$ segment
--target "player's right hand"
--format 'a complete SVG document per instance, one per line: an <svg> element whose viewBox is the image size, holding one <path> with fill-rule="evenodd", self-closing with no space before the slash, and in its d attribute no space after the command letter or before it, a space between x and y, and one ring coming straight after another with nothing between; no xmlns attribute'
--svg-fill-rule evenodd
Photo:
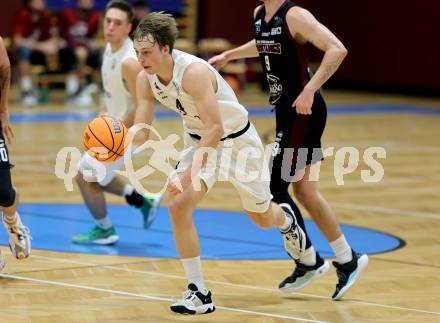
<svg viewBox="0 0 440 323"><path fill-rule="evenodd" d="M208 63L218 70L225 66L228 62L228 59L227 59L225 54L224 53L211 57L208 61Z"/></svg>

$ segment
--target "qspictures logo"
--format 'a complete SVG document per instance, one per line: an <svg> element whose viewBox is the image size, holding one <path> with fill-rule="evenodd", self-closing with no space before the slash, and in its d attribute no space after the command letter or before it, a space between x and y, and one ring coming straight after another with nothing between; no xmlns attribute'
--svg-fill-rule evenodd
<svg viewBox="0 0 440 323"><path fill-rule="evenodd" d="M386 159L386 150L382 147L371 147L361 150L354 147L332 147L309 149L301 148L296 151L292 148L281 149L277 140L273 143L263 146L259 143L244 145L240 141L240 137L229 140L221 141L216 149L209 147L198 147L198 142L189 137L184 138L184 150L180 151L175 147L182 138L176 134L170 134L166 138L162 138L158 131L151 126L144 124L138 124L130 128L125 142L126 150L121 160L116 161L119 167L110 167L110 163L102 163L90 157L87 162L88 167L81 169L82 161L87 156L75 147L64 147L57 153L55 168L55 175L64 182L66 191L73 191L73 180L80 172L86 181L93 182L99 182L108 176L112 176L114 172L123 177L140 192L149 191L142 185L142 181L157 172L164 174L177 187L181 189L178 173L186 170L191 166L191 180L195 190L200 189L200 179L215 176L216 181L227 181L232 178L236 181L246 183L258 180L269 182L274 158L282 158L281 173L282 179L289 182L296 182L302 180L305 175L305 167L312 160L308 181L319 181L321 165L321 159L333 156L333 174L336 185L344 185L344 176L360 171L360 176L359 180L365 183L378 183L384 178L385 170L379 160ZM150 138L140 146L133 145L133 139L137 132L145 128L155 140ZM152 151L150 158L142 161L142 166L135 170L133 158L148 149ZM167 188L168 181L164 181L159 193L164 193ZM93 152L104 154L103 159L107 153L92 148Z"/></svg>

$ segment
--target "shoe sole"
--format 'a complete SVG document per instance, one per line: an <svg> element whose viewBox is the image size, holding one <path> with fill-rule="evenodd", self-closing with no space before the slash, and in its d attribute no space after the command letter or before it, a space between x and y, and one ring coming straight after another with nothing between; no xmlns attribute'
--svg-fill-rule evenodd
<svg viewBox="0 0 440 323"><path fill-rule="evenodd" d="M292 293L304 288L305 287L317 279L323 276L329 271L330 267L329 263L326 261L324 261L324 264L313 272L316 272L310 278L307 282L302 285L298 286L294 286L294 284L291 284L290 286L279 288L280 291L284 293Z"/></svg>
<svg viewBox="0 0 440 323"><path fill-rule="evenodd" d="M93 245L112 245L119 241L119 236L115 235L113 235L109 237L104 239L100 239L92 241L80 241L72 240L72 242L76 244Z"/></svg>
<svg viewBox="0 0 440 323"><path fill-rule="evenodd" d="M349 283L341 289L339 293L334 297L333 296L333 300L337 300L341 299L343 295L347 292L356 281L359 277L361 273L366 267L368 264L368 257L365 253L357 260L358 265L358 269L354 272L352 273L353 277L349 278Z"/></svg>
<svg viewBox="0 0 440 323"><path fill-rule="evenodd" d="M207 304L199 307L198 308L190 309L182 305L170 306L171 311L172 311L179 314L188 315L203 314L207 314L211 313L215 311L215 306L212 304Z"/></svg>

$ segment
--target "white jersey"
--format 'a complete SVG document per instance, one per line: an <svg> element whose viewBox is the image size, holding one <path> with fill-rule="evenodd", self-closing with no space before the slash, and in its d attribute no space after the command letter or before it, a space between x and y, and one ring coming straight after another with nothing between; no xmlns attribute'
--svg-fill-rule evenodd
<svg viewBox="0 0 440 323"><path fill-rule="evenodd" d="M153 75L147 74L151 88L156 99L165 106L177 112L182 116L184 129L187 132L201 136L205 133L205 127L198 115L197 109L191 96L185 92L182 86L182 81L185 70L191 64L197 62L202 63L208 67L215 75L217 83L217 88L216 97L218 102L222 123L224 130L224 137L244 129L248 122L248 112L238 101L232 89L227 83L213 67L205 61L197 57L175 49L172 52L172 57L174 61L173 77L169 84L165 85L160 82L156 74Z"/></svg>
<svg viewBox="0 0 440 323"><path fill-rule="evenodd" d="M122 73L122 64L126 58L133 58L137 60L137 56L133 47L133 43L131 39L127 38L124 44L120 49L113 53L112 52L111 45L107 42L103 57L103 61L101 69L101 73L103 82L103 86L105 93L105 102L108 115L118 118L126 119L127 115L133 107L133 98L124 85Z"/></svg>

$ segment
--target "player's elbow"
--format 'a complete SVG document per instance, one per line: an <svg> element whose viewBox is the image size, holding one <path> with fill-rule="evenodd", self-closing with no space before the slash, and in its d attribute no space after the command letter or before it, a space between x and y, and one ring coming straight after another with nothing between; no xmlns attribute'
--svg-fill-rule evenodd
<svg viewBox="0 0 440 323"><path fill-rule="evenodd" d="M342 59L346 57L348 53L348 51L345 46L342 43L337 46L337 50L339 54L339 55Z"/></svg>

